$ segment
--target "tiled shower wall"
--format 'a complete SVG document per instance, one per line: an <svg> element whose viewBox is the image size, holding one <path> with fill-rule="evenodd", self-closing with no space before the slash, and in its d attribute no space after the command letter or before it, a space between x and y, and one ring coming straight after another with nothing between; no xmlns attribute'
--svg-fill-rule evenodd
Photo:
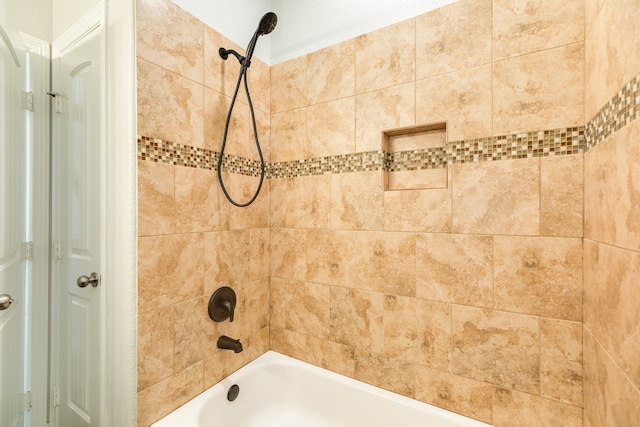
<svg viewBox="0 0 640 427"><path fill-rule="evenodd" d="M216 48L233 44L166 0L137 0L139 172L139 425L148 425L269 348L496 425L582 425L583 164L584 124L639 69L627 66L634 42L622 36L638 30L615 21L630 16L622 10L638 10L636 1L616 2L580 1L550 1L521 7L517 1L465 1L270 68L256 60L252 63L250 82L270 177L255 205L245 209L231 208L221 194L212 167L237 74L237 63L220 61ZM587 153L587 238L591 223L601 224L602 235L586 242L585 347L587 420L597 427L616 403L637 404L637 382L632 381L634 338L632 280L638 252L624 250L624 216L612 227L605 220L618 206L606 196L621 183L627 213L637 212L637 159L603 184L602 179L623 155L611 147L608 161L590 181L590 157L600 146ZM382 130L447 120L449 144L442 165L449 163L447 189L383 191L380 162L363 166L362 160L380 156ZM241 298L235 323L216 324L207 319L206 303L211 292L223 284L234 287ZM241 103L231 132L234 156L253 158L247 106ZM612 77L601 61L612 53L597 40L609 37L611 46L628 46L617 58L622 73ZM257 184L256 177L228 176L231 193L247 198ZM216 351L215 340L223 333L242 340L246 350L239 355ZM608 264L628 273L624 301L613 299L618 282ZM585 94L585 15L587 23L587 89ZM604 312L588 301L612 300ZM626 304L625 316L614 316L620 303ZM631 142L632 127L618 133ZM627 388L623 396L613 390L618 383ZM610 24L622 29L610 37ZM628 171L636 180L621 178Z"/></svg>
<svg viewBox="0 0 640 427"><path fill-rule="evenodd" d="M194 167L195 161L219 147L227 111L238 74L238 63L223 62L218 55L218 47L238 48L168 0L137 0L138 133L146 139L139 142L138 198L138 426L148 426L265 351L269 349L269 189L267 184L252 207L243 209L232 207L222 195L212 163L206 169ZM251 68L251 85L259 130L267 160L269 155L270 71L266 64L254 58ZM207 315L207 305L210 295L220 286L231 286L239 297L234 322L214 323ZM238 144L238 138L249 139L251 134L246 97L240 96L231 128L230 154L247 157L250 145ZM226 174L228 191L242 202L258 183L254 177ZM239 354L216 349L217 338L223 334L241 340L245 350ZM150 157L159 158L160 162L147 161Z"/></svg>
<svg viewBox="0 0 640 427"><path fill-rule="evenodd" d="M582 426L582 294L583 178L584 72L584 13L582 1L541 2L527 8L513 1L462 0L444 8L272 67L271 132L273 147L270 160L291 170L271 180L271 348L358 379L500 426L512 426L515 418L525 425ZM384 191L379 167L355 168L359 153L382 150L381 130L447 121L448 187L443 189ZM557 130L558 139L575 136L575 143L532 142L530 132ZM329 173L314 174L293 161L325 156Z"/></svg>
<svg viewBox="0 0 640 427"><path fill-rule="evenodd" d="M603 130L597 139L599 144L585 153L584 323L584 384L584 427L615 426L635 426L640 422L640 302L640 119L640 25L640 2L636 0L606 1L586 0L586 93L585 112L587 120L600 124Z"/></svg>

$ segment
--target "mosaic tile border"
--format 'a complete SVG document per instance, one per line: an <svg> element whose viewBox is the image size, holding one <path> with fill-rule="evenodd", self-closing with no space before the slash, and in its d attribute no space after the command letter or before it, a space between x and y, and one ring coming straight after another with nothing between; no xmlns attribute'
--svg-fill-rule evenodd
<svg viewBox="0 0 640 427"><path fill-rule="evenodd" d="M445 147L395 152L375 151L322 157L292 161L269 163L264 168L268 179L381 170L392 172L443 168L451 164L576 154L584 153L586 147L584 127L576 127L485 138L450 142ZM197 148L140 135L138 139L138 159L182 166L216 170L219 153L212 150ZM222 171L257 177L260 173L260 165L258 161L225 154Z"/></svg>
<svg viewBox="0 0 640 427"><path fill-rule="evenodd" d="M219 156L219 152L207 149L199 148L154 138L150 138L145 136L138 136L137 141L137 159L187 167L216 170ZM261 167L259 161L232 155L225 155L222 163L224 172L235 173L252 176L259 176ZM269 165L265 165L266 170Z"/></svg>
<svg viewBox="0 0 640 427"><path fill-rule="evenodd" d="M586 128L587 146L587 150L592 148L640 116L640 74L638 74L621 89L614 97L609 100L587 124Z"/></svg>

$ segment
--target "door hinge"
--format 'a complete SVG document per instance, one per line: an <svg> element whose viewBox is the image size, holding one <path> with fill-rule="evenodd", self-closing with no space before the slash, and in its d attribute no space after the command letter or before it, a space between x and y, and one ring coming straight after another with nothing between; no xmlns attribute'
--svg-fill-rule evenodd
<svg viewBox="0 0 640 427"><path fill-rule="evenodd" d="M61 242L56 240L54 243L54 259L58 260L61 259L62 259L61 250Z"/></svg>
<svg viewBox="0 0 640 427"><path fill-rule="evenodd" d="M52 97L54 110L57 113L62 113L61 102L61 97L59 93L57 92L49 92L46 94Z"/></svg>
<svg viewBox="0 0 640 427"><path fill-rule="evenodd" d="M59 392L58 388L56 386L53 391L53 406L56 407L60 405Z"/></svg>
<svg viewBox="0 0 640 427"><path fill-rule="evenodd" d="M21 402L21 406L20 410L23 411L30 411L32 407L31 398L31 393L32 392L28 391L25 393L21 393L21 397L20 402Z"/></svg>
<svg viewBox="0 0 640 427"><path fill-rule="evenodd" d="M22 259L25 260L32 260L33 258L33 242L22 242L21 245L21 251Z"/></svg>
<svg viewBox="0 0 640 427"><path fill-rule="evenodd" d="M23 92L23 104L22 108L29 111L34 111L34 99L33 92Z"/></svg>

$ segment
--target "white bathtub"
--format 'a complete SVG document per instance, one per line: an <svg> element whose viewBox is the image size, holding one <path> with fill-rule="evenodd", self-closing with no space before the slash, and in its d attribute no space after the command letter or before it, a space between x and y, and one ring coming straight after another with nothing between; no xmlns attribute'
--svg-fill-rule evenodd
<svg viewBox="0 0 640 427"><path fill-rule="evenodd" d="M151 427L381 427L487 427L487 424L425 404L314 366L275 352L269 351L211 388L157 422ZM234 383L240 387L236 401L228 401L227 392Z"/></svg>

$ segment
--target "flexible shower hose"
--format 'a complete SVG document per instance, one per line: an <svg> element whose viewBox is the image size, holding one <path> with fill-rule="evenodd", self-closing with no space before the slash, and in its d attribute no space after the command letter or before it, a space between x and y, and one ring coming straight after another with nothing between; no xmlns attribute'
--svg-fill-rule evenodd
<svg viewBox="0 0 640 427"><path fill-rule="evenodd" d="M250 95L247 79L247 68L242 64L239 76L232 99L227 117L225 126L223 139L217 163L217 174L220 185L225 196L229 202L238 207L246 207L253 203L257 197L261 189L265 174L265 165L263 156L258 137L255 115ZM254 137L260 161L260 178L258 186L255 193L247 203L239 203L232 199L227 190L224 184L222 176L222 163L226 146L227 138L232 113L243 77L244 77L244 85L250 110Z"/></svg>

